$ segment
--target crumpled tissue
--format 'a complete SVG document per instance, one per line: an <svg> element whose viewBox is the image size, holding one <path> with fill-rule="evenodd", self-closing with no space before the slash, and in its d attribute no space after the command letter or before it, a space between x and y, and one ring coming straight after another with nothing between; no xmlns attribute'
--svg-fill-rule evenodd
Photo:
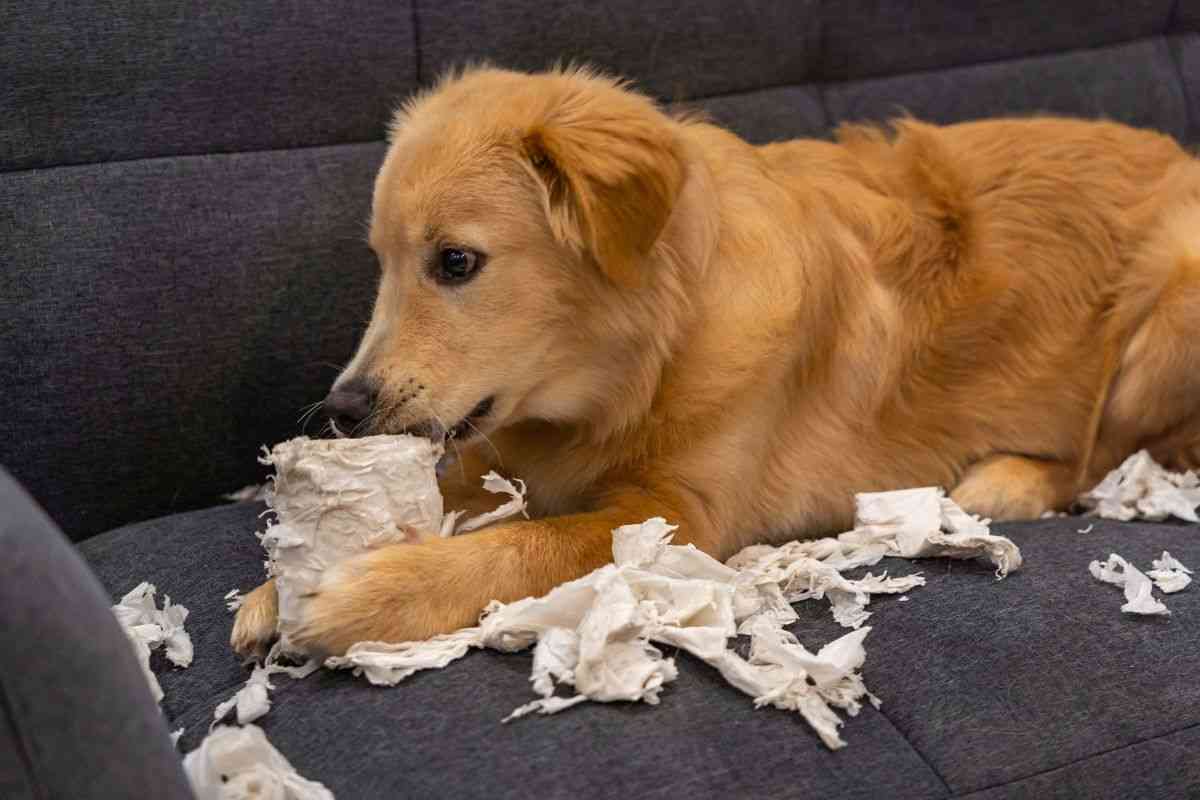
<svg viewBox="0 0 1200 800"><path fill-rule="evenodd" d="M1166 594L1174 593L1185 589L1191 582L1192 570L1181 563L1167 551L1163 551L1161 558L1152 560L1152 568L1147 574L1161 591Z"/></svg>
<svg viewBox="0 0 1200 800"><path fill-rule="evenodd" d="M613 563L559 587L542 597L489 605L477 626L422 642L356 644L343 656L325 660L329 668L349 668L376 684L393 685L419 669L442 668L476 646L511 652L534 647L531 685L539 698L514 710L507 720L533 713L552 714L587 700L659 702L661 690L678 675L676 664L655 645L682 648L717 669L727 681L762 704L800 713L830 749L845 746L837 730L843 724L833 708L857 715L864 698L877 705L879 701L867 691L859 671L865 661L866 607L872 594L905 592L924 583L922 576L845 578L840 571L878 563L883 557L988 557L1001 577L1022 564L1019 551L1009 540L989 534L986 523L966 514L935 488L858 495L857 528L837 538L747 548L724 564L693 547L669 544L673 527L660 517L613 531ZM812 653L782 627L798 618L790 603L820 597L829 600L835 620L854 630ZM729 639L739 634L751 637L749 659L728 648ZM555 695L556 686L570 686L577 693L567 698Z"/></svg>
<svg viewBox="0 0 1200 800"><path fill-rule="evenodd" d="M1093 561L1089 564L1089 571L1097 580L1123 587L1126 601L1120 610L1125 613L1144 615L1160 615L1169 616L1171 612L1165 605L1152 596L1153 585L1150 578L1120 556L1113 552L1105 562Z"/></svg>
<svg viewBox="0 0 1200 800"><path fill-rule="evenodd" d="M1110 472L1097 486L1080 496L1079 503L1090 512L1103 518L1125 521L1140 519L1160 521L1172 516L1191 522L1200 522L1196 510L1200 505L1200 479L1193 470L1181 473L1170 472L1153 460L1147 451L1142 450L1130 456L1116 469Z"/></svg>
<svg viewBox="0 0 1200 800"><path fill-rule="evenodd" d="M281 654L281 643L276 642L262 663L254 666L251 676L233 697L217 705L214 711L214 726L232 710L236 709L236 717L239 724L244 725L263 716L269 711L271 704L269 693L274 687L269 680L273 674L286 674L296 679L303 679L321 667L318 659L308 659L305 663L293 666L280 663Z"/></svg>
<svg viewBox="0 0 1200 800"><path fill-rule="evenodd" d="M197 748L184 757L183 768L197 800L334 800L334 795L323 784L301 777L284 756L272 746L261 729L254 725L247 725L241 728L222 726L212 731Z"/></svg>
<svg viewBox="0 0 1200 800"><path fill-rule="evenodd" d="M164 595L162 610L156 607L156 586L143 581L111 608L119 623L132 643L156 702L161 702L163 691L149 664L151 650L164 646L166 657L175 665L185 669L191 664L194 656L193 644L184 624L189 612L185 606L171 603L169 596Z"/></svg>

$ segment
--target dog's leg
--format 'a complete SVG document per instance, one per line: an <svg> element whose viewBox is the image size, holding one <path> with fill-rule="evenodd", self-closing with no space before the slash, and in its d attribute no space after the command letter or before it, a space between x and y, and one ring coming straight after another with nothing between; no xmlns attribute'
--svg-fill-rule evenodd
<svg viewBox="0 0 1200 800"><path fill-rule="evenodd" d="M1017 455L997 454L986 458L972 465L951 493L951 498L967 511L998 521L1038 518L1047 511L1065 510L1073 502L1076 492L1077 470L1075 465L1060 461L1046 460Z"/></svg>
<svg viewBox="0 0 1200 800"><path fill-rule="evenodd" d="M1154 458L1170 468L1183 469L1200 465L1200 340L1196 339L1200 326L1200 163L1181 176L1180 201L1166 215L1125 278L1113 318L1135 322L1123 352L1100 429L1099 444L1111 453L1110 463L1097 464L1093 479L1139 448L1146 447Z"/></svg>
<svg viewBox="0 0 1200 800"><path fill-rule="evenodd" d="M508 602L531 596L541 596L559 584L580 577L612 560L612 529L657 515L673 518L669 513L610 509L606 511L498 525L476 533L412 545L393 545L362 554L327 572L315 593L308 597L301 625L293 639L314 652L340 654L359 641L397 642L422 639L475 624L483 608L492 600ZM685 543L689 538L677 536L676 541Z"/></svg>
<svg viewBox="0 0 1200 800"><path fill-rule="evenodd" d="M236 615L230 639L233 650L243 657L263 658L276 634L278 611L278 599L274 579L270 579L246 595Z"/></svg>

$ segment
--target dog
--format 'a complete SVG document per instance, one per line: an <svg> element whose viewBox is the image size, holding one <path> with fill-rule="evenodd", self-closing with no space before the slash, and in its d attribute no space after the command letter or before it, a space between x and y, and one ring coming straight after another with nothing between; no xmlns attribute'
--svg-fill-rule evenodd
<svg viewBox="0 0 1200 800"><path fill-rule="evenodd" d="M581 68L531 74L479 67L449 77L399 110L374 190L369 240L382 270L375 308L360 346L324 403L339 434L421 433L459 453L440 484L449 507L482 512L496 502L479 488L479 476L494 467L527 480L533 520L499 523L474 534L373 550L329 571L310 601L296 641L317 652L338 654L355 642L417 640L475 623L486 603L538 595L611 561L611 529L658 515L679 526L674 538L723 560L749 544L834 534L851 526L854 493L941 484L963 508L996 520L1024 519L1061 509L1138 447L1177 469L1200 463L1200 165L1170 137L1117 124L1057 118L1005 119L939 127L904 117L887 126L842 126L833 141L797 140L756 147L696 115L670 113L621 82ZM242 653L261 647L275 632L275 592L270 582L246 597L231 642Z"/></svg>

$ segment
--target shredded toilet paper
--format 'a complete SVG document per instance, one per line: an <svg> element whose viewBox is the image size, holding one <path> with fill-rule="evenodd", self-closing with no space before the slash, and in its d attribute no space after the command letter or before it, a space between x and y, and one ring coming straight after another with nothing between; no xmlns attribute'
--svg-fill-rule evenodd
<svg viewBox="0 0 1200 800"><path fill-rule="evenodd" d="M186 607L171 603L169 596L164 595L162 610L156 607L156 586L147 582L142 582L123 597L112 609L115 616L132 643L156 702L161 702L164 693L149 664L151 650L163 647L167 658L177 666L185 668L191 664L194 656L193 644L184 624L189 612Z"/></svg>
<svg viewBox="0 0 1200 800"><path fill-rule="evenodd" d="M1192 570L1182 564L1167 551L1163 551L1161 558L1152 561L1152 569L1146 573L1152 579L1159 590L1166 594L1174 593L1185 589L1191 582L1191 576Z"/></svg>
<svg viewBox="0 0 1200 800"><path fill-rule="evenodd" d="M232 612L237 611L242 605L244 598L239 589L234 588L224 595L224 598L227 609Z"/></svg>
<svg viewBox="0 0 1200 800"><path fill-rule="evenodd" d="M1193 470L1181 473L1170 472L1154 461L1146 450L1142 450L1129 457L1116 469L1112 471L1094 488L1079 498L1079 503L1090 512L1103 518L1125 521L1136 519L1160 521L1173 516L1189 522L1200 522L1197 511L1200 506L1200 479Z"/></svg>
<svg viewBox="0 0 1200 800"><path fill-rule="evenodd" d="M986 523L966 514L935 488L858 495L857 528L837 538L746 548L725 565L691 546L670 545L672 526L659 517L613 531L613 563L556 588L543 597L489 605L477 626L423 642L355 644L344 656L326 659L326 667L352 669L376 685L393 685L419 670L444 667L476 646L511 652L534 647L531 685L539 698L514 710L506 720L534 713L556 713L586 700L659 702L663 687L678 676L677 666L655 645L682 648L717 669L729 683L762 704L800 713L830 749L845 746L837 730L843 723L833 709L856 715L864 698L877 705L858 672L865 661L866 607L874 593L901 593L924 584L922 576L845 578L840 571L876 564L884 557L987 557L1001 577L1022 564L1018 549L1008 540L989 534ZM835 621L856 629L812 653L782 627L798 619L791 603L809 599L828 599ZM751 637L749 659L729 648L729 640L739 634ZM557 686L573 687L573 697L555 695Z"/></svg>
<svg viewBox="0 0 1200 800"><path fill-rule="evenodd" d="M213 725L217 724L232 710L236 709L236 717L239 724L244 725L263 716L269 711L271 704L269 693L274 687L269 680L273 674L286 674L296 679L303 679L320 667L320 662L315 659L308 659L304 664L293 666L279 663L283 655L281 642L276 642L262 663L256 664L250 677L234 696L219 704L214 711Z"/></svg>
<svg viewBox="0 0 1200 800"><path fill-rule="evenodd" d="M197 800L333 800L334 796L322 783L302 778L282 754L272 746L261 729L254 725L247 725L241 728L222 726L212 731L197 748L184 756L183 767Z"/></svg>
<svg viewBox="0 0 1200 800"><path fill-rule="evenodd" d="M1150 578L1120 556L1113 552L1105 562L1093 561L1089 564L1089 571L1097 580L1123 587L1126 601L1121 607L1122 612L1132 614L1169 616L1171 612L1165 605L1152 596L1153 585Z"/></svg>

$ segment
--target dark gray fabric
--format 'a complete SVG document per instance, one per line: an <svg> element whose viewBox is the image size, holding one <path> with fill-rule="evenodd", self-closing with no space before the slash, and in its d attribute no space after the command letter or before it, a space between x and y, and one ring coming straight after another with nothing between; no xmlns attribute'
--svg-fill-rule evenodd
<svg viewBox="0 0 1200 800"><path fill-rule="evenodd" d="M669 101L804 82L815 78L823 11L819 0L799 0L783 3L772 0L746 0L732 5L725 0L700 0L682 4L671 0L611 0L601 3L581 2L547 3L534 0L494 0L485 4L466 0L417 3L422 75L426 80L467 60L483 58L514 69L541 70L557 62L586 62L631 79L643 89Z"/></svg>
<svg viewBox="0 0 1200 800"><path fill-rule="evenodd" d="M321 145L378 139L392 107L417 85L411 3L375 0L329 3L313 0L263 4L223 0L201 3L167 0L89 5L35 0L0 5L0 171L155 156Z"/></svg>
<svg viewBox="0 0 1200 800"><path fill-rule="evenodd" d="M378 270L362 238L373 176L384 150L378 143L285 151L149 160L0 174L0 234L6 264L0 271L0 370L5 387L0 424L0 457L74 539L130 520L213 504L220 495L261 477L254 456L259 447L297 434L301 406L321 399L368 318Z"/></svg>
<svg viewBox="0 0 1200 800"><path fill-rule="evenodd" d="M800 137L817 137L827 135L830 123L822 99L821 90L817 87L789 86L706 98L692 103L682 104L683 108L703 110L712 121L730 129L753 143L764 143Z"/></svg>
<svg viewBox="0 0 1200 800"><path fill-rule="evenodd" d="M106 593L62 535L7 474L0 470L0 630L3 634L0 650L0 797L10 800L57 798L191 798L177 754L169 741L165 720L156 707L129 642L111 614Z"/></svg>
<svg viewBox="0 0 1200 800"><path fill-rule="evenodd" d="M1173 0L1074 0L1049 4L1039 0L850 0L822 5L823 33L820 79L829 81L914 72L1108 45L1161 34L1167 31Z"/></svg>
<svg viewBox="0 0 1200 800"><path fill-rule="evenodd" d="M1057 55L831 85L824 94L832 121L887 119L903 112L931 122L952 123L1002 114L1034 114L1046 112L1112 120L1153 128L1184 139L1188 130L1188 107L1166 39L1158 38L1093 50L1083 50Z"/></svg>
<svg viewBox="0 0 1200 800"><path fill-rule="evenodd" d="M1197 779L1196 767L1172 768L1172 758L1185 760L1197 740L1180 734L1200 722L1200 686L1194 678L1200 654L1200 593L1195 586L1165 599L1174 614L1168 621L1122 615L1120 590L1090 578L1087 563L1115 551L1145 567L1166 548L1188 565L1200 564L1198 527L1098 522L1090 534L1077 533L1086 521L1060 519L996 527L1021 545L1027 566L1001 582L982 563L885 560L891 575L923 571L930 583L902 602L892 596L875 600L864 676L884 705L848 721L843 732L849 747L828 753L802 721L776 710L759 710L702 664L681 655L681 677L664 691L660 706L586 705L552 718L498 724L512 708L530 699L529 656L477 652L441 671L423 673L392 689L377 689L343 674L320 673L300 683L280 677L274 708L261 725L301 772L348 796L561 796L946 797L993 789L985 798L1118 796L1108 788L1120 765L1154 767L1154 774L1123 773L1146 797L1185 797ZM261 550L252 534L261 505L215 508L129 527L83 542L82 551L114 596L147 578L189 606L198 655L192 669L163 674L164 708L173 725L187 725L183 749L197 746L215 706L246 676L225 643L232 621L220 598L231 588L249 589L262 579ZM804 603L794 633L814 648L845 632L833 623L824 603Z"/></svg>
<svg viewBox="0 0 1200 800"><path fill-rule="evenodd" d="M1126 800L1130 798L1152 798L1159 799L1200 797L1200 727L1193 724L1178 732L1103 753L1088 759L1025 779L964 796L964 800Z"/></svg>

